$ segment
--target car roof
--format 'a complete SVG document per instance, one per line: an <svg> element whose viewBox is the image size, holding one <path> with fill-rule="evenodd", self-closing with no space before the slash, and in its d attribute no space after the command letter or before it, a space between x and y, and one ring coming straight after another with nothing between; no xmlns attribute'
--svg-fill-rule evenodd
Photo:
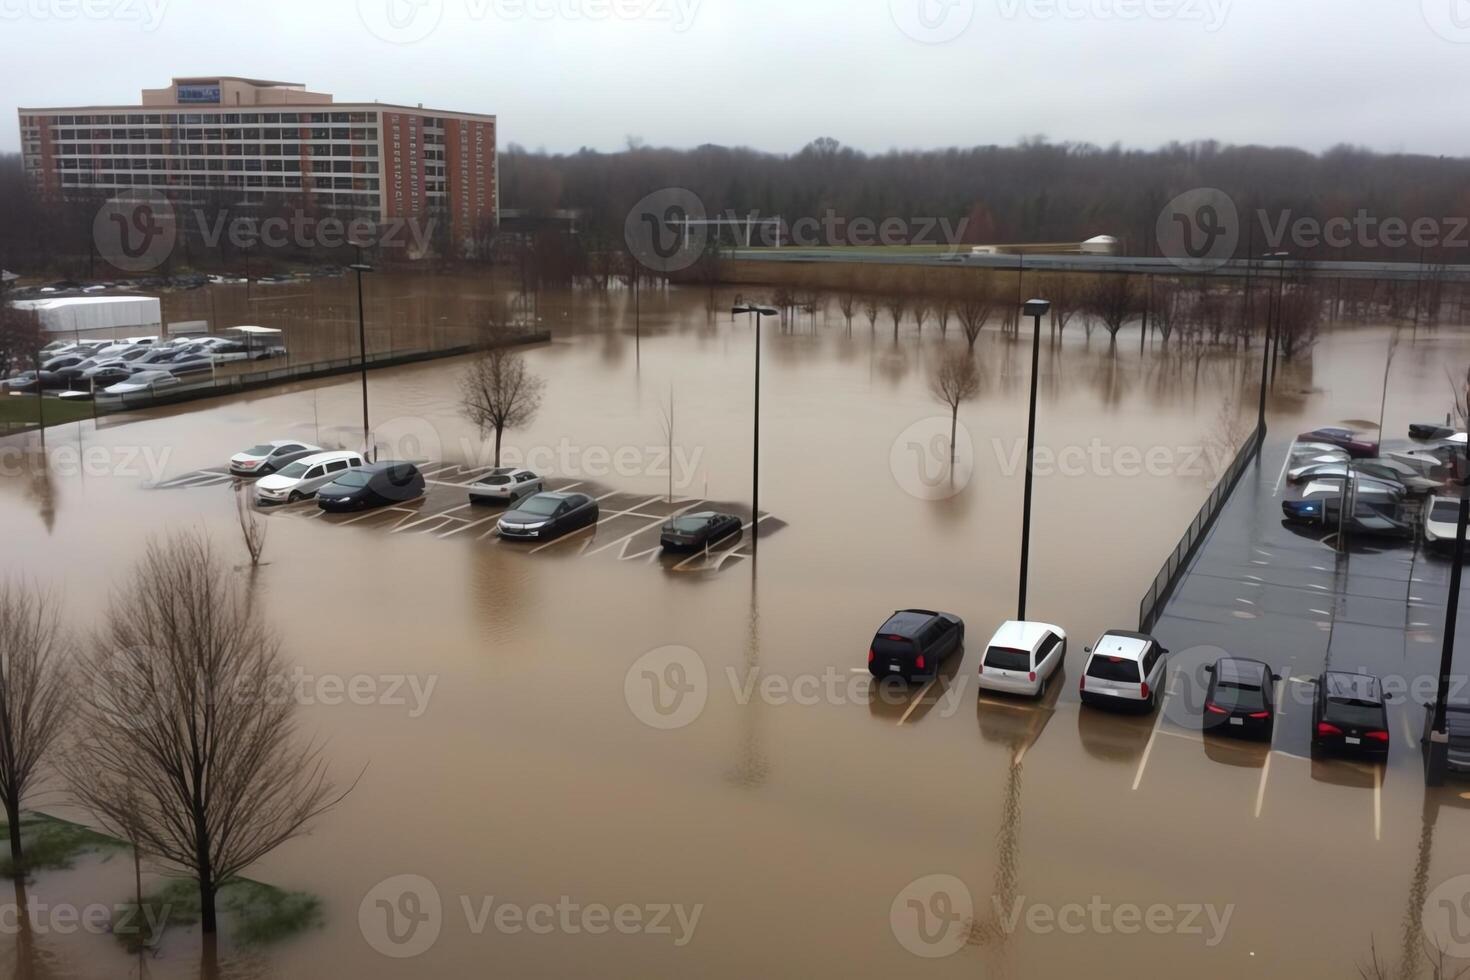
<svg viewBox="0 0 1470 980"><path fill-rule="evenodd" d="M1064 634L1060 628L1049 624L1033 622L1008 621L999 628L991 639L990 646L995 646L1015 649L1034 650L1038 647L1048 633L1054 633L1060 636Z"/></svg>
<svg viewBox="0 0 1470 980"><path fill-rule="evenodd" d="M359 452L339 450L337 451L325 451L313 454L296 461L310 466L320 463L360 457Z"/></svg>
<svg viewBox="0 0 1470 980"><path fill-rule="evenodd" d="M1094 648L1094 656L1099 655L1134 660L1140 659L1154 640L1145 634L1120 631L1110 631L1102 636Z"/></svg>
<svg viewBox="0 0 1470 980"><path fill-rule="evenodd" d="M1227 657L1218 661L1216 667L1216 677L1221 680L1242 681L1253 681L1260 682L1271 673L1270 666L1263 662L1250 659Z"/></svg>
<svg viewBox="0 0 1470 980"><path fill-rule="evenodd" d="M1331 698L1375 702L1381 702L1383 698L1381 681L1375 676L1366 674L1334 671L1327 671L1323 677L1326 694Z"/></svg>
<svg viewBox="0 0 1470 980"><path fill-rule="evenodd" d="M934 611L911 609L896 611L880 629L879 633L889 633L911 638L924 628L939 615Z"/></svg>

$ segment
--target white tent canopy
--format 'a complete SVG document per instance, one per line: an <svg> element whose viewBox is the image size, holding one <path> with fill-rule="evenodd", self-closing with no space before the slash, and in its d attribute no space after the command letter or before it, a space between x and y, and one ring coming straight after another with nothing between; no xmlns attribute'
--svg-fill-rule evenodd
<svg viewBox="0 0 1470 980"><path fill-rule="evenodd" d="M159 329L161 325L161 304L159 298L132 296L84 296L14 301L13 308L35 312L42 329L49 333L76 335L101 332L113 336L123 333L134 334Z"/></svg>

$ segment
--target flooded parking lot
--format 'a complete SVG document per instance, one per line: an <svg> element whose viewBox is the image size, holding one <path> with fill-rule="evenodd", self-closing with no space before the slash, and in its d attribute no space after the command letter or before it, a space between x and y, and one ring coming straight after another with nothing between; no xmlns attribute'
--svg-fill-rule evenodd
<svg viewBox="0 0 1470 980"><path fill-rule="evenodd" d="M820 315L765 329L759 557L749 532L753 336L749 324L705 316L702 294L647 300L641 333L608 329L619 308L588 310L524 356L548 387L534 423L506 437L515 465L536 465L551 485L600 497L603 523L564 542L516 546L490 536L497 508L471 508L464 486L489 465L483 440L457 413L458 360L377 371L369 379L374 440L383 455L424 461L430 492L417 504L366 515L321 515L310 501L269 512L265 565L242 573L299 671L303 729L325 737L334 773L361 780L342 806L251 871L257 879L322 896L322 926L266 952L226 951L225 976L699 975L1070 975L1097 968L1154 974L1348 976L1377 949L1394 958L1422 936L1415 912L1435 888L1470 867L1470 801L1424 791L1404 705L1394 709L1394 751L1386 768L1310 759L1303 710L1287 702L1277 749L1202 735L1197 682L1215 636L1175 621L1169 694L1156 718L1083 710L1076 689L1082 647L1107 628L1135 626L1139 599L1249 429L1257 355L1192 357L1073 330L1043 348L1030 613L1069 632L1065 671L1039 703L978 693L974 676L985 639L1015 608L1030 345L987 331L977 346L986 386L961 412L960 460L951 476L943 448L951 420L928 388L934 364L963 337L853 326ZM333 380L50 431L46 455L12 454L0 483L6 568L60 587L77 627L92 627L150 534L201 524L243 566L228 455L263 439L296 438L327 447L361 445L361 393L354 380ZM1386 332L1366 329L1327 335L1308 367L1283 370L1272 405L1273 435L1377 413ZM966 620L968 648L925 685L873 686L863 658L874 631L895 608L950 610ZM1450 396L1443 368L1470 360L1470 344L1424 331L1394 362L1387 430L1442 415ZM658 524L687 507L731 510L748 525L742 539L691 565L656 553ZM40 937L26 956L57 977L138 976L140 967L103 938ZM41 876L32 891L57 900L126 896L130 871L117 861ZM196 976L197 957L181 942L145 964L150 977Z"/></svg>

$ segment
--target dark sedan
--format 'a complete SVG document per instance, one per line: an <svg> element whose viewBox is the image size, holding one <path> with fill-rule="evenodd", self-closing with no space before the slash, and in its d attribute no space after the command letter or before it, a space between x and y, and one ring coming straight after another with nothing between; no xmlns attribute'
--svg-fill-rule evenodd
<svg viewBox="0 0 1470 980"><path fill-rule="evenodd" d="M1415 532L1414 524L1404 519L1402 514L1392 502L1377 504L1360 501L1346 518L1340 520L1340 497L1320 496L1307 499L1283 501L1282 508L1286 523L1319 527L1334 532L1340 525L1348 535L1404 540L1413 537Z"/></svg>
<svg viewBox="0 0 1470 980"><path fill-rule="evenodd" d="M501 517L498 523L498 531L502 538L514 540L539 540L550 539L598 523L599 508L596 500L583 494L543 493L525 499Z"/></svg>
<svg viewBox="0 0 1470 980"><path fill-rule="evenodd" d="M87 359L87 355L69 353L56 356L46 360L42 364L43 371L50 372L55 372L78 365Z"/></svg>
<svg viewBox="0 0 1470 980"><path fill-rule="evenodd" d="M1360 433L1350 429L1338 427L1326 427L1301 434L1297 439L1302 442L1325 443L1336 446L1349 453L1351 457L1361 459L1377 457L1379 453L1379 443L1361 437Z"/></svg>
<svg viewBox="0 0 1470 980"><path fill-rule="evenodd" d="M1274 684L1282 679L1268 665L1260 661L1227 657L1206 668L1211 677L1207 692L1203 720L1204 731L1219 734L1249 735L1269 740L1274 732L1275 710Z"/></svg>
<svg viewBox="0 0 1470 980"><path fill-rule="evenodd" d="M1314 750L1330 750L1347 753L1384 757L1389 753L1390 740L1385 694L1380 679L1368 674L1327 671L1318 680L1314 704L1312 746Z"/></svg>
<svg viewBox="0 0 1470 980"><path fill-rule="evenodd" d="M371 464L345 473L335 481L321 488L317 494L318 507L327 512L342 512L369 509L415 500L424 494L425 480L415 465L406 462L386 461Z"/></svg>
<svg viewBox="0 0 1470 980"><path fill-rule="evenodd" d="M1447 439L1456 434L1456 430L1450 426L1436 423L1414 423L1409 426L1409 435L1412 440L1425 441Z"/></svg>
<svg viewBox="0 0 1470 980"><path fill-rule="evenodd" d="M696 551L741 534L743 527L741 519L733 515L713 512L703 512L681 516L671 520L662 527L661 546L668 551Z"/></svg>

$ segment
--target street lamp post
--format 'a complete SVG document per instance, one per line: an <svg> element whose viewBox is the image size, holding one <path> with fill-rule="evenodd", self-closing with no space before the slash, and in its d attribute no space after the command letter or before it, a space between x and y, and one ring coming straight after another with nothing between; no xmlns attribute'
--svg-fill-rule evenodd
<svg viewBox="0 0 1470 980"><path fill-rule="evenodd" d="M1034 460L1039 372L1039 358L1041 319L1051 310L1049 301L1042 299L1033 299L1023 304L1023 314L1033 318L1033 346L1032 369L1029 406L1022 535L1019 580L1018 620L1026 621L1032 503L1034 476Z"/></svg>
<svg viewBox="0 0 1470 980"><path fill-rule="evenodd" d="M1463 564L1465 558L1467 531L1470 526L1470 486L1461 486L1456 538L1450 574L1441 657L1435 703L1431 706L1432 714L1430 728L1424 742L1426 783L1432 786L1442 785L1447 771L1449 743L1447 720L1447 706L1454 652ZM1463 466L1458 476L1462 479L1468 478ZM1470 457L1462 457L1462 462L1470 462Z"/></svg>
<svg viewBox="0 0 1470 980"><path fill-rule="evenodd" d="M360 362L363 411L364 453L370 457L373 455L370 440L369 407L366 359L365 320L363 297L363 274L373 272L373 266L358 262L349 267L356 273L357 283L357 297L359 328Z"/></svg>
<svg viewBox="0 0 1470 980"><path fill-rule="evenodd" d="M755 329L755 359L754 382L752 502L751 548L753 554L758 550L758 542L760 513L759 507L760 417L761 322L761 318L778 314L778 310L753 304L742 304L732 308L732 315L751 314Z"/></svg>
<svg viewBox="0 0 1470 980"><path fill-rule="evenodd" d="M1266 394L1269 382L1269 372L1271 360L1272 316L1269 307L1265 330L1264 347L1259 406L1258 427L1258 435L1265 431ZM1282 252L1263 254L1262 259L1281 259L1284 267L1284 260L1290 253ZM1254 260L1248 259L1252 265Z"/></svg>

